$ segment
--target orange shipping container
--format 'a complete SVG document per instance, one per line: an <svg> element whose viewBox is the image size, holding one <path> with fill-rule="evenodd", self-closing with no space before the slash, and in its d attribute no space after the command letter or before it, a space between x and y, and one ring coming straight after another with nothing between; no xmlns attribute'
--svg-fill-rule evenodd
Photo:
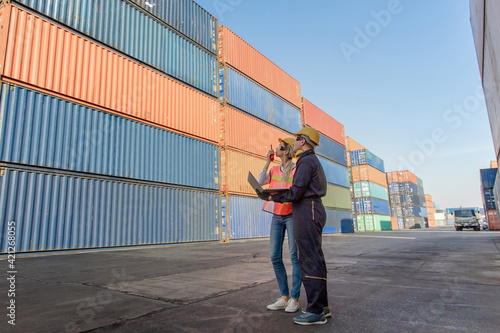
<svg viewBox="0 0 500 333"><path fill-rule="evenodd" d="M0 33L0 54L5 57L0 60L0 71L3 80L26 86L97 108L129 117L213 142L219 142L219 104L218 100L133 61L42 18L6 3L0 10L2 21Z"/></svg>
<svg viewBox="0 0 500 333"><path fill-rule="evenodd" d="M366 148L348 136L345 139L345 145L347 150L349 151L353 151L357 150L366 149Z"/></svg>
<svg viewBox="0 0 500 333"><path fill-rule="evenodd" d="M224 25L219 28L219 60L229 64L233 67L289 102L299 108L301 107L301 98L300 83L242 39Z"/></svg>
<svg viewBox="0 0 500 333"><path fill-rule="evenodd" d="M352 180L353 182L366 181L370 181L385 187L387 187L387 182L385 173L382 172L370 166L366 165L361 165L357 166L351 166Z"/></svg>
<svg viewBox="0 0 500 333"><path fill-rule="evenodd" d="M344 126L329 115L310 102L306 99L302 97L302 109L303 123L308 126L312 127L331 139L334 140L343 146L345 146L345 139Z"/></svg>
<svg viewBox="0 0 500 333"><path fill-rule="evenodd" d="M274 150L279 144L278 138L292 137L292 135L262 121L245 113L228 106L222 106L222 112L225 116L225 134L221 143L233 148L265 157L272 144Z"/></svg>
<svg viewBox="0 0 500 333"><path fill-rule="evenodd" d="M257 179L265 164L267 159L257 157L230 149L227 149L221 152L221 184L223 191L226 191L231 194L239 194L256 196L255 192L249 184L247 180L249 170ZM276 161L273 161L268 170L272 167L280 164ZM265 189L268 186L264 186Z"/></svg>
<svg viewBox="0 0 500 333"><path fill-rule="evenodd" d="M432 202L432 196L428 194L425 194L424 197L425 197L425 201L428 202Z"/></svg>
<svg viewBox="0 0 500 333"><path fill-rule="evenodd" d="M398 229L397 218L395 217L391 217L391 224L392 230L398 230L399 228Z"/></svg>
<svg viewBox="0 0 500 333"><path fill-rule="evenodd" d="M387 182L390 183L395 183L400 182L398 183L405 182L411 182L417 185L418 185L417 181L417 177L412 172L405 170L406 171L401 171L387 172Z"/></svg>
<svg viewBox="0 0 500 333"><path fill-rule="evenodd" d="M498 162L496 161L490 161L490 168L498 168Z"/></svg>

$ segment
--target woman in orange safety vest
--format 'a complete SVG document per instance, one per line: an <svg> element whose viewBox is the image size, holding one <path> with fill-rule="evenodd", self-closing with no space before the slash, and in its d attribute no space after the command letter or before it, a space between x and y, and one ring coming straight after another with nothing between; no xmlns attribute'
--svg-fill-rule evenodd
<svg viewBox="0 0 500 333"><path fill-rule="evenodd" d="M270 234L270 239L271 259L280 291L281 297L274 303L267 306L268 310L285 310L285 312L296 312L299 308L299 301L301 281L294 235L291 203L276 203L272 201L264 201L263 211L273 213ZM271 160L270 156L275 153L271 149L267 154L267 163L257 179L261 185L269 184L269 188L291 188L295 171L295 163L291 160L294 156L293 147L294 138L287 138L285 139L279 139L280 143L276 150L276 156L281 159L281 165L272 167L267 173ZM288 235L288 244L291 257L292 267L292 287L291 294L288 286L287 273L282 258L282 253L285 234L285 230Z"/></svg>

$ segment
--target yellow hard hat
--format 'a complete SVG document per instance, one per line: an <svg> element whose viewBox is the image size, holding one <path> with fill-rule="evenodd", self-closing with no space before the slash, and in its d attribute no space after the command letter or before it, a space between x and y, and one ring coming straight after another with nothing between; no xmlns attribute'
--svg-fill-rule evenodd
<svg viewBox="0 0 500 333"><path fill-rule="evenodd" d="M295 138L291 138L291 137L289 138L282 139L280 138L278 139L280 143L283 142L284 142L292 147L293 147L293 144L295 140Z"/></svg>
<svg viewBox="0 0 500 333"><path fill-rule="evenodd" d="M311 141L317 145L319 145L319 141L320 137L318 131L315 129L311 127L303 127L299 132L292 134L296 136L297 136L302 134L308 136Z"/></svg>

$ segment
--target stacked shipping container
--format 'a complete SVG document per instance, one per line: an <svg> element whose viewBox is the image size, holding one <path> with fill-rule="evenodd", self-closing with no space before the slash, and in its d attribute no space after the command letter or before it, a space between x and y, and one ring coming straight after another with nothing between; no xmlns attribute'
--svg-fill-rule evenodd
<svg viewBox="0 0 500 333"><path fill-rule="evenodd" d="M0 217L3 231L7 221L16 221L18 228L18 251L37 251L61 249L220 240L219 211L219 126L216 51L202 45L202 40L214 40L213 31L170 26L169 22L125 1L66 1L50 2L25 0L6 3L1 8L0 52L1 56L0 153L2 171L0 177ZM172 1L172 8L187 15L186 24L196 26L217 23L216 19L191 1ZM1 242L1 250L6 251L6 244Z"/></svg>
<svg viewBox="0 0 500 333"><path fill-rule="evenodd" d="M228 226L230 238L264 237L269 235L272 214L262 212L262 201L258 199L247 182L248 169L256 176L261 172L266 160L265 156L271 145L278 146L278 138L285 138L300 130L304 123L308 125L309 117L313 122L318 120L319 114L313 105L300 97L300 84L277 66L225 26L220 26L219 31L220 89L221 141L221 184L223 199L223 227L227 211L229 218ZM339 211L328 212L328 222L324 232L348 231L352 230L352 217L346 217L343 213L350 208L344 144L336 143L335 138L342 137L339 141L343 143L343 126L324 113L321 124L334 124L328 129L318 128L322 133L317 151L329 183L327 195L323 200L327 208L334 208ZM347 226L345 220L350 220L351 227ZM278 160L272 165L278 165Z"/></svg>
<svg viewBox="0 0 500 333"><path fill-rule="evenodd" d="M351 205L345 143L344 126L306 99L302 97L302 106L303 124L314 128L318 130L320 134L320 144L315 150L326 174L328 184L327 187L327 194L322 200L327 212L327 220L323 233L348 232L354 232L354 223L351 209Z"/></svg>
<svg viewBox="0 0 500 333"><path fill-rule="evenodd" d="M438 226L436 222L435 215L436 211L437 211L432 200L432 196L428 194L424 194L425 201L425 205L427 213L428 225L430 227L434 227Z"/></svg>
<svg viewBox="0 0 500 333"><path fill-rule="evenodd" d="M351 149L349 150L352 187L352 209L356 217L357 231L371 231L392 230L387 183L385 178L384 165L383 161L356 142L352 138L347 138L346 143Z"/></svg>
<svg viewBox="0 0 500 333"><path fill-rule="evenodd" d="M399 228L422 228L427 227L426 223L427 213L425 206L425 200L422 180L409 171L403 171L387 172L387 180L389 189L391 212L391 216L396 219Z"/></svg>
<svg viewBox="0 0 500 333"><path fill-rule="evenodd" d="M272 145L279 145L278 138L285 138L302 128L300 104L300 84L294 79L225 26L221 26L218 30L219 45L218 49L220 66L219 73L221 134L220 138L221 158L221 190L223 210L223 228L227 225L228 233L225 239L232 239L269 236L272 214L262 211L263 201L257 197L247 181L248 170L256 176L261 172L266 162L266 155ZM281 163L278 159L271 163L270 168Z"/></svg>
<svg viewBox="0 0 500 333"><path fill-rule="evenodd" d="M480 183L481 193L483 204L486 214L486 218L488 222L488 228L491 230L500 230L498 220L497 207L495 197L495 189L494 191L498 170L498 168L491 168L487 169L480 169Z"/></svg>

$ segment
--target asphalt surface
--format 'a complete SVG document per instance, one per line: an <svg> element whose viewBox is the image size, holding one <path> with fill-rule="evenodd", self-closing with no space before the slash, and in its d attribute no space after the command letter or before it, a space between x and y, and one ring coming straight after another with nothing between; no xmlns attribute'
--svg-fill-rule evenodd
<svg viewBox="0 0 500 333"><path fill-rule="evenodd" d="M214 243L142 247L74 252L58 252L16 256L14 280L9 280L7 257L1 257L0 266L7 277L0 282L0 298L4 305L0 332L281 332L500 332L500 231L456 231L451 227L420 230L328 235L323 238L323 248L327 259L329 298L332 315L327 324L306 327L294 324L292 319L296 314L266 310L266 305L275 301L279 294L269 256L269 239L234 241L222 244ZM9 303L15 300L15 326L9 324ZM306 306L305 293L302 289L301 306ZM290 280L291 266L288 259L286 263ZM14 285L15 296L7 295Z"/></svg>

